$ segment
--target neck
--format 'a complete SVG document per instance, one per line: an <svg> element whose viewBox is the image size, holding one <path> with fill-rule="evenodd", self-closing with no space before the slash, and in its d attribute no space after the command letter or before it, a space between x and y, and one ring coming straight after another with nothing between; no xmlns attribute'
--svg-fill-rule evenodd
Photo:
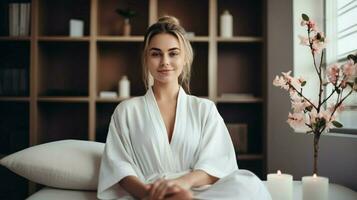
<svg viewBox="0 0 357 200"><path fill-rule="evenodd" d="M179 92L179 84L175 82L176 83L166 84L162 84L158 82L154 82L153 88L153 92L157 100L176 100Z"/></svg>

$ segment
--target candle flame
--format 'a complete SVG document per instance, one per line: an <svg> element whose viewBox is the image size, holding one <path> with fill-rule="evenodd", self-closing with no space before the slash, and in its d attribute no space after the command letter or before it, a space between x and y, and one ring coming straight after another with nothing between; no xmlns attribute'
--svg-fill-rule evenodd
<svg viewBox="0 0 357 200"><path fill-rule="evenodd" d="M277 172L278 175L281 175L281 171L279 169Z"/></svg>
<svg viewBox="0 0 357 200"><path fill-rule="evenodd" d="M313 178L317 178L317 176L315 172L313 175Z"/></svg>

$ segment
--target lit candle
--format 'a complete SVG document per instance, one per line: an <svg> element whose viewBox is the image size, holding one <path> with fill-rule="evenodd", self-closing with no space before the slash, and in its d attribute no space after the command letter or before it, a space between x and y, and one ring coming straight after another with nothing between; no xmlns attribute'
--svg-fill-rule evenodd
<svg viewBox="0 0 357 200"><path fill-rule="evenodd" d="M303 196L303 200L328 200L328 195L329 179L325 177L320 177L315 175L317 174L312 175L314 176L306 176L302 177L302 186Z"/></svg>
<svg viewBox="0 0 357 200"><path fill-rule="evenodd" d="M270 193L273 200L292 200L293 198L293 179L292 175L286 174L282 174L280 170L279 171L278 169L277 174L268 174L267 179L267 187Z"/></svg>

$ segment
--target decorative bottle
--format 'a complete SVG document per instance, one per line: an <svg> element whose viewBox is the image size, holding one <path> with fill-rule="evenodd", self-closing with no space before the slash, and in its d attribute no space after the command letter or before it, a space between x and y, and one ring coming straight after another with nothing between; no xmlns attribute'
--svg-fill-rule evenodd
<svg viewBox="0 0 357 200"><path fill-rule="evenodd" d="M232 37L233 35L233 18L231 14L230 14L228 10L225 10L221 16L220 17L220 36L223 37L227 38L228 37Z"/></svg>
<svg viewBox="0 0 357 200"><path fill-rule="evenodd" d="M119 82L119 97L123 98L127 98L130 97L130 83L127 77L128 76L123 76L121 80Z"/></svg>

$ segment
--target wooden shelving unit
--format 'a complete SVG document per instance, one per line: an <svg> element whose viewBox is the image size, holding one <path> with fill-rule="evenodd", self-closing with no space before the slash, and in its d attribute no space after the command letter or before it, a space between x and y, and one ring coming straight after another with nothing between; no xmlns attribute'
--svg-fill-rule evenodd
<svg viewBox="0 0 357 200"><path fill-rule="evenodd" d="M8 27L8 5L12 0L0 1L0 69L22 69L26 74L26 88L18 94L0 93L1 120L0 125L1 135L12 135L13 131L7 130L10 124L23 123L22 128L15 128L15 132L22 132L14 138L21 136L21 144L11 143L9 138L0 140L0 146L7 147L0 155L7 155L21 149L46 142L64 139L80 139L105 142L110 117L116 106L124 98L99 98L100 91L117 91L120 78L124 75L128 76L131 84L131 96L144 95L146 91L141 79L141 50L146 28L155 22L159 16L167 14L176 16L188 33L193 31L195 36L189 39L193 47L195 58L192 66L191 93L197 96L207 98L217 103L217 108L227 123L244 123L248 125L248 153L236 156L239 167L249 169L263 178L266 172L265 108L266 104L264 81L265 73L265 1L224 0L203 0L191 1L169 0L55 0L20 0L31 3L31 30L29 36L10 37ZM234 17L234 38L220 38L219 33L220 22L219 17L227 8ZM139 14L131 20L132 28L132 36L122 36L123 19L114 12L115 8L125 8L129 6ZM69 37L69 20L74 18L84 20L84 37ZM225 98L224 94L252 94L253 98ZM7 177L16 177L5 172Z"/></svg>

